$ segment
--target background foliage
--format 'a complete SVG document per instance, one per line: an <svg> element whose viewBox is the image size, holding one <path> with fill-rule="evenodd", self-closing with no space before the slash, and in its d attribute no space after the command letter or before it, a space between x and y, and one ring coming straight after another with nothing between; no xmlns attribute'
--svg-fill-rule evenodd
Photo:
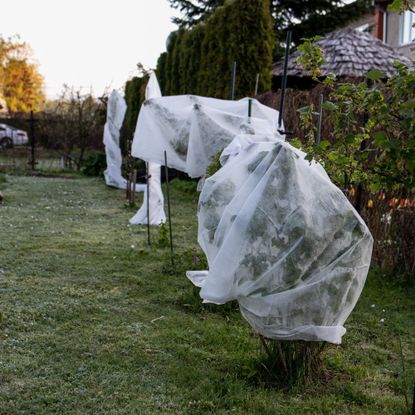
<svg viewBox="0 0 415 415"><path fill-rule="evenodd" d="M39 142L44 148L60 150L64 157L67 164L73 165L79 170L83 163L86 151L90 149L102 149L102 143L103 129L106 118L106 112L105 99L100 101L93 97L91 93L86 93L79 89L65 85L60 97L56 100L48 103L48 107L45 111L39 112L36 115L38 122L36 126L36 132Z"/></svg>
<svg viewBox="0 0 415 415"><path fill-rule="evenodd" d="M43 91L43 78L39 73L37 65L30 59L31 55L31 51L28 45L17 38L3 39L0 34L0 98L3 97L10 112L22 112L35 111L39 109L43 106L45 99Z"/></svg>
<svg viewBox="0 0 415 415"><path fill-rule="evenodd" d="M302 38L325 34L338 28L359 17L371 9L372 1L368 0L357 0L350 4L346 4L343 0L306 0L302 1L294 0L269 0L269 12L273 19L274 39L278 41L274 43L274 59L282 54L282 46L281 42L285 40L285 31L290 28L293 32L293 44L298 45ZM220 7L231 2L224 0L169 0L170 4L181 12L182 17L175 17L171 20L181 28L191 28L206 20Z"/></svg>
<svg viewBox="0 0 415 415"><path fill-rule="evenodd" d="M321 137L317 136L317 112L315 104L300 108L300 124L306 132L302 140L293 141L306 152L308 160L318 160L325 168L332 180L347 193L357 209L368 223L375 238L375 257L381 265L390 267L399 272L405 271L413 280L415 273L415 246L414 242L415 204L414 192L415 188L415 72L399 63L395 63L396 73L388 80L385 74L377 69L371 70L361 82L335 82L334 77L328 77L322 82L325 86L325 101L321 110L324 121L330 128L324 129ZM301 53L299 62L313 74L318 77L318 67L325 62L321 49L310 41L306 41L299 49Z"/></svg>
<svg viewBox="0 0 415 415"><path fill-rule="evenodd" d="M167 52L161 55L158 61L157 72L163 94L170 95L189 93L220 98L229 98L230 94L231 73L232 63L237 61L237 72L235 96L240 97L253 94L255 88L256 74L260 73L259 91L270 89L273 36L272 20L269 10L269 0L237 0L229 2L217 8L205 21L198 24L190 30L180 29L169 36L167 47Z"/></svg>

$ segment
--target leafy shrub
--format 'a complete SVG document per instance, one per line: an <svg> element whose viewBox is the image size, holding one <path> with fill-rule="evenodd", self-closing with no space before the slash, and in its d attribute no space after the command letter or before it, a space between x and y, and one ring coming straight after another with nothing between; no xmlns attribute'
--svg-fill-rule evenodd
<svg viewBox="0 0 415 415"><path fill-rule="evenodd" d="M101 176L106 168L107 167L106 162L106 157L105 153L101 152L92 152L83 160L81 168L82 173L88 176Z"/></svg>
<svg viewBox="0 0 415 415"><path fill-rule="evenodd" d="M415 101L413 93L415 89L415 72L399 63L395 63L396 73L387 80L384 73L377 68L369 71L364 81L357 83L343 82L338 84L333 76L327 77L323 82L329 91L324 107L324 123L332 126L331 130L326 130L320 140L316 140L317 126L315 109L313 105L299 109L301 124L307 133L304 140L292 140L293 144L298 146L306 152L308 160L315 159L323 165L332 180L344 191L367 222L375 239L374 254L377 261L380 265L389 267L398 273L404 272L413 277L415 269L415 260L413 254L415 246L411 224L415 222ZM299 62L313 74L319 76L318 66L325 61L322 52L316 44L309 40L300 49L301 54Z"/></svg>
<svg viewBox="0 0 415 415"><path fill-rule="evenodd" d="M165 248L170 246L169 236L168 231L168 224L166 223L160 225L159 230L158 238L157 242L157 246L161 248Z"/></svg>
<svg viewBox="0 0 415 415"><path fill-rule="evenodd" d="M174 178L170 183L171 187L186 193L192 194L196 194L197 192L197 181L193 180L182 180L178 178Z"/></svg>
<svg viewBox="0 0 415 415"><path fill-rule="evenodd" d="M223 150L220 150L215 156L212 162L208 167L206 171L206 173L208 176L212 176L213 175L222 167L220 163L220 156Z"/></svg>

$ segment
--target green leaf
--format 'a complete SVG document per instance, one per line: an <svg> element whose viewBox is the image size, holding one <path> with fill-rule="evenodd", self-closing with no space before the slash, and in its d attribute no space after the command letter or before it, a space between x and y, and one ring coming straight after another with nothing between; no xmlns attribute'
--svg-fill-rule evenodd
<svg viewBox="0 0 415 415"><path fill-rule="evenodd" d="M339 161L340 157L335 153L329 153L328 152L327 157L330 161L337 162Z"/></svg>
<svg viewBox="0 0 415 415"><path fill-rule="evenodd" d="M361 152L360 158L363 162L364 161L368 159L368 153L366 152L362 153Z"/></svg>
<svg viewBox="0 0 415 415"><path fill-rule="evenodd" d="M380 189L381 188L381 184L377 182L375 182L370 184L369 185L370 191L373 193L377 193Z"/></svg>
<svg viewBox="0 0 415 415"><path fill-rule="evenodd" d="M410 160L406 160L405 165L406 169L412 174L414 175L415 173L415 160L413 159L408 159Z"/></svg>
<svg viewBox="0 0 415 415"><path fill-rule="evenodd" d="M345 137L345 141L349 144L351 144L355 143L356 139L356 136L352 134L350 134Z"/></svg>
<svg viewBox="0 0 415 415"><path fill-rule="evenodd" d="M388 11L391 12L398 13L400 12L403 5L403 0L394 0L387 8Z"/></svg>
<svg viewBox="0 0 415 415"><path fill-rule="evenodd" d="M375 133L374 132L373 139L374 137L374 142L375 144L380 146L388 140L388 137L385 131L379 131Z"/></svg>
<svg viewBox="0 0 415 415"><path fill-rule="evenodd" d="M323 106L322 106L324 110L335 111L338 107L337 105L330 101L325 101L324 103L323 101Z"/></svg>
<svg viewBox="0 0 415 415"><path fill-rule="evenodd" d="M371 80L376 81L386 78L386 74L382 71L376 68L374 68L367 73L366 77Z"/></svg>
<svg viewBox="0 0 415 415"><path fill-rule="evenodd" d="M411 99L401 104L400 108L406 110L410 110L415 109L415 99Z"/></svg>
<svg viewBox="0 0 415 415"><path fill-rule="evenodd" d="M330 142L327 140L322 140L319 144L320 148L324 150L328 148L330 146Z"/></svg>
<svg viewBox="0 0 415 415"><path fill-rule="evenodd" d="M301 114L306 114L310 113L311 109L311 106L304 106L306 107L302 107L298 109L297 108L297 112Z"/></svg>

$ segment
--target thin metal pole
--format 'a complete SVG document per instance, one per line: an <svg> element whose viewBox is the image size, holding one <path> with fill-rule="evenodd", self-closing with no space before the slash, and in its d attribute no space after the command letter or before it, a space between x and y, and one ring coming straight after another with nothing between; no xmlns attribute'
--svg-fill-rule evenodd
<svg viewBox="0 0 415 415"><path fill-rule="evenodd" d="M146 165L147 175L147 184L146 182L147 188L147 231L148 241L148 245L151 245L150 225L150 192L149 177L150 179L149 172L149 164L147 161Z"/></svg>
<svg viewBox="0 0 415 415"><path fill-rule="evenodd" d="M317 145L320 143L321 137L322 124L323 112L323 106L324 98L323 94L320 94L319 110L318 125L317 129L316 140L315 140Z"/></svg>
<svg viewBox="0 0 415 415"><path fill-rule="evenodd" d="M255 86L254 97L256 97L258 93L259 81L260 75L261 74L257 73L256 78L256 82Z"/></svg>
<svg viewBox="0 0 415 415"><path fill-rule="evenodd" d="M131 190L131 180L130 172L131 154L131 140L127 139L127 144L126 142L127 150L127 171L128 169L127 176L126 195L126 197L128 201L129 204L131 200L130 194Z"/></svg>
<svg viewBox="0 0 415 415"><path fill-rule="evenodd" d="M171 262L174 267L173 246L173 238L172 231L171 212L170 197L169 188L169 177L168 173L167 154L165 150L164 152L165 166L166 187L168 211L169 233L170 237L170 244Z"/></svg>
<svg viewBox="0 0 415 415"><path fill-rule="evenodd" d="M283 74L281 86L280 103L279 111L278 126L278 130L282 129L281 128L283 117L284 110L285 96L287 80L287 73L289 53L291 41L292 33L289 29L287 32L286 43Z"/></svg>
<svg viewBox="0 0 415 415"><path fill-rule="evenodd" d="M251 123L252 107L252 100L250 97L248 100L248 123Z"/></svg>
<svg viewBox="0 0 415 415"><path fill-rule="evenodd" d="M236 72L236 67L237 63L238 62L234 61L232 67L231 85L231 89L230 98L232 100L234 100L235 90Z"/></svg>

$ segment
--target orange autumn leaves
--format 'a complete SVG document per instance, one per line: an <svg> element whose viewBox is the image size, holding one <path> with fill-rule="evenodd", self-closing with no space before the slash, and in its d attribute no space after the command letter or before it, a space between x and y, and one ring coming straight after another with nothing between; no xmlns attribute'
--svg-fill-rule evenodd
<svg viewBox="0 0 415 415"><path fill-rule="evenodd" d="M32 110L37 111L43 106L45 99L43 91L43 78L39 72L37 64L30 59L31 55L30 47L25 43L20 41L18 37L6 39L0 38L0 96L4 98L9 112L27 112Z"/></svg>
<svg viewBox="0 0 415 415"><path fill-rule="evenodd" d="M374 208L374 200L378 199L376 200L383 202L388 208L392 209L396 209L415 208L415 197L388 197L385 191L381 191L378 195L372 195L367 201L367 208ZM348 190L348 195L352 200L356 195L356 189L354 186L350 186Z"/></svg>

